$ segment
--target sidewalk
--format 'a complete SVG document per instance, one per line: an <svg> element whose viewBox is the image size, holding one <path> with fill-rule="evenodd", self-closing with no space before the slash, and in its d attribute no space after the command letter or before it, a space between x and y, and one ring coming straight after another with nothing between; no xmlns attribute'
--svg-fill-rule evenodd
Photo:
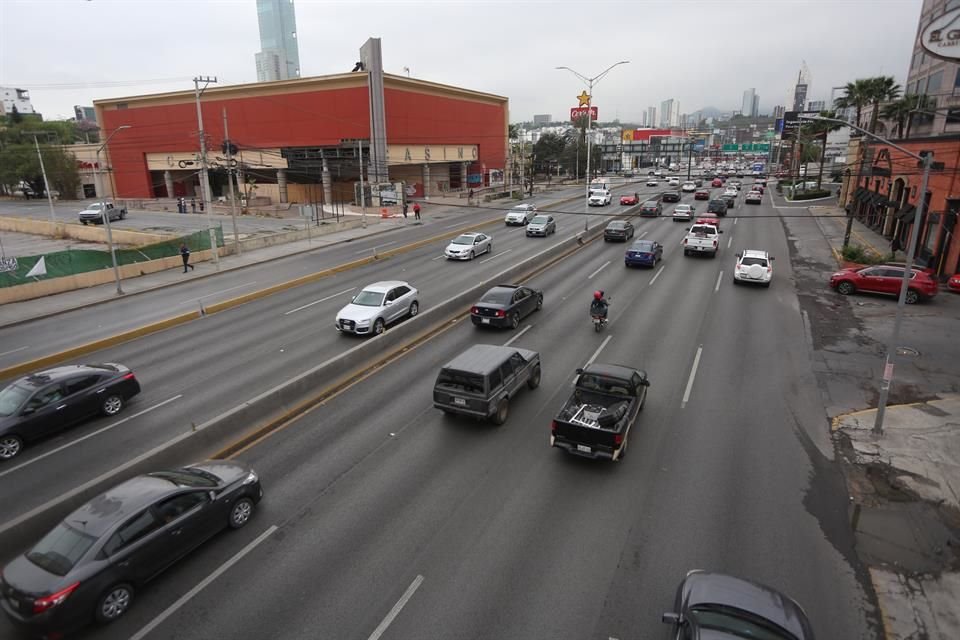
<svg viewBox="0 0 960 640"><path fill-rule="evenodd" d="M852 519L858 554L868 566L882 614L887 640L960 638L960 394L949 394L938 400L887 407L881 436L872 433L876 412L875 408L836 417L833 427L851 466L847 478L853 510Z"/></svg>

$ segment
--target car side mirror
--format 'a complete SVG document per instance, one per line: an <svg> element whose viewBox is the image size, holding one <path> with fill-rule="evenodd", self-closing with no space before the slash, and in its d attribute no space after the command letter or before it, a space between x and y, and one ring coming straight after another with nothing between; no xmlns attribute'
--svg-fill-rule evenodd
<svg viewBox="0 0 960 640"><path fill-rule="evenodd" d="M36 409L35 407L29 406L25 408L24 408L20 415L29 415L35 413Z"/></svg>
<svg viewBox="0 0 960 640"><path fill-rule="evenodd" d="M775 257L771 256L768 258L772 261L775 260Z"/></svg>
<svg viewBox="0 0 960 640"><path fill-rule="evenodd" d="M723 232L724 234L724 231L719 229L718 228L718 233L722 234Z"/></svg>
<svg viewBox="0 0 960 640"><path fill-rule="evenodd" d="M645 379L644 378L641 382L642 386L647 387L651 386L649 380Z"/></svg>
<svg viewBox="0 0 960 640"><path fill-rule="evenodd" d="M216 493L214 490L210 490L207 494L208 498L210 502L214 502L216 499Z"/></svg>
<svg viewBox="0 0 960 640"><path fill-rule="evenodd" d="M576 372L578 375L582 374L584 370L582 368L578 368L577 367Z"/></svg>
<svg viewBox="0 0 960 640"><path fill-rule="evenodd" d="M679 613L671 612L664 612L661 617L661 621L666 624L679 625L682 623L682 618Z"/></svg>
<svg viewBox="0 0 960 640"><path fill-rule="evenodd" d="M742 254L741 253L737 253L734 255L738 258L741 258L742 256Z"/></svg>

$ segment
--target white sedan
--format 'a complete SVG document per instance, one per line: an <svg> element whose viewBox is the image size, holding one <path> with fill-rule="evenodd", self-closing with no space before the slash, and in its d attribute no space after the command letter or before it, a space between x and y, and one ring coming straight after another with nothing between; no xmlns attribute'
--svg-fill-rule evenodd
<svg viewBox="0 0 960 640"><path fill-rule="evenodd" d="M646 186L651 187L655 187L659 184L657 179L653 178L647 180L646 185Z"/></svg>
<svg viewBox="0 0 960 640"><path fill-rule="evenodd" d="M758 191L750 191L745 198L745 204L761 204L762 200L762 194Z"/></svg>
<svg viewBox="0 0 960 640"><path fill-rule="evenodd" d="M695 182L690 181L688 182L684 182L681 188L682 191L691 193L696 191L696 186Z"/></svg>
<svg viewBox="0 0 960 640"><path fill-rule="evenodd" d="M692 220L694 214L694 210L692 206L688 204L679 204L674 207L672 214L673 221L688 221Z"/></svg>
<svg viewBox="0 0 960 640"><path fill-rule="evenodd" d="M724 191L723 196L726 197L728 196L733 197L737 197L738 193L738 192L736 188L728 188Z"/></svg>
<svg viewBox="0 0 960 640"><path fill-rule="evenodd" d="M473 232L462 234L452 240L450 244L445 248L444 254L448 259L467 260L471 260L478 255L492 251L492 237L482 233Z"/></svg>

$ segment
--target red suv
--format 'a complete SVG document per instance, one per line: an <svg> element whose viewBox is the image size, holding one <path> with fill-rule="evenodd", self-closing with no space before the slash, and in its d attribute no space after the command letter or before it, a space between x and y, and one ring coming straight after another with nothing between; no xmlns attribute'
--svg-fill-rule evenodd
<svg viewBox="0 0 960 640"><path fill-rule="evenodd" d="M865 267L844 269L831 275L830 286L843 295L848 295L859 291L899 296L905 265L877 265ZM938 293L938 284L930 269L913 269L905 301L909 305L922 300L931 298Z"/></svg>

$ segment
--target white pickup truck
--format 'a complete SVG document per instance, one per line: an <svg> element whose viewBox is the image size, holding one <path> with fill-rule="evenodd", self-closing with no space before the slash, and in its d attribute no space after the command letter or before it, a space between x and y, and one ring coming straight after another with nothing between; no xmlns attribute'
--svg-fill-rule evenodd
<svg viewBox="0 0 960 640"><path fill-rule="evenodd" d="M712 258L716 256L719 243L719 234L723 232L711 224L698 224L689 228L687 234L682 243L685 256L700 254L704 254L708 255Z"/></svg>
<svg viewBox="0 0 960 640"><path fill-rule="evenodd" d="M89 223L98 224L103 224L105 214L108 216L110 221L124 219L127 215L127 209L124 207L116 207L113 203L107 202L95 202L89 204L85 210L79 212L78 217L80 222L85 226Z"/></svg>
<svg viewBox="0 0 960 640"><path fill-rule="evenodd" d="M589 206L605 206L611 204L612 198L611 191L604 189L595 189L591 188L588 203Z"/></svg>

